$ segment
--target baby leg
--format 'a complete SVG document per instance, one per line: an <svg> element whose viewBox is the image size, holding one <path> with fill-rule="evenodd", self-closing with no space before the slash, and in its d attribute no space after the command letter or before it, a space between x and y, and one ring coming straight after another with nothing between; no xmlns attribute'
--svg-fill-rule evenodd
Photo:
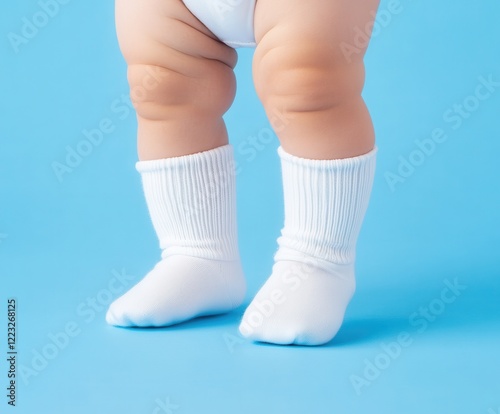
<svg viewBox="0 0 500 414"><path fill-rule="evenodd" d="M345 310L355 290L354 268L355 246L371 191L375 164L374 133L370 117L361 95L364 80L363 49L357 54L345 56L341 44L352 44L356 26L363 31L372 20L379 0L338 0L334 1L312 0L306 2L298 0L258 0L255 16L257 48L254 59L254 76L256 89L271 120L279 112L288 123L275 129L282 145L279 151L282 164L285 210L285 221L272 274L245 312L240 328L242 334L255 340L284 344L318 345L330 341L341 326Z"/></svg>
<svg viewBox="0 0 500 414"><path fill-rule="evenodd" d="M135 286L111 305L106 317L108 323L121 326L164 326L180 322L197 316L221 313L237 307L244 298L245 284L240 263L236 237L234 172L232 149L227 143L227 135L222 116L232 102L235 92L235 80L233 69L236 62L235 51L217 40L187 9L180 0L116 0L116 24L121 49L127 62L131 97L137 112L139 161L136 167L141 174L148 208L162 249L162 260Z"/></svg>
<svg viewBox="0 0 500 414"><path fill-rule="evenodd" d="M236 52L216 39L187 9L180 0L116 0L116 27L121 49L128 66L128 75L131 91L131 98L137 111L139 159L144 160L168 158L201 152L227 144L227 133L222 117L232 103L235 93L235 77L233 71L237 58Z"/></svg>

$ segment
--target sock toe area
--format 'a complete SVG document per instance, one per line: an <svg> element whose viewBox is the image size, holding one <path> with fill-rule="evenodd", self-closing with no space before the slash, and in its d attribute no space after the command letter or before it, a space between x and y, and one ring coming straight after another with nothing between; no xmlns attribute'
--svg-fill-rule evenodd
<svg viewBox="0 0 500 414"><path fill-rule="evenodd" d="M292 261L279 262L274 266L272 275L259 291L244 313L239 329L241 334L245 337L252 340L277 344L320 345L330 341L338 331L342 323L345 311L354 291L354 276L351 268L344 268L345 274L340 275L330 273L321 268L310 268L308 274L299 278L296 271L298 264Z"/></svg>
<svg viewBox="0 0 500 414"><path fill-rule="evenodd" d="M125 327L153 327L170 326L200 316L213 315L228 312L241 304L246 290L246 285L239 261L221 261L176 255L164 259L138 283L131 289L111 304L106 315L106 321L111 325Z"/></svg>

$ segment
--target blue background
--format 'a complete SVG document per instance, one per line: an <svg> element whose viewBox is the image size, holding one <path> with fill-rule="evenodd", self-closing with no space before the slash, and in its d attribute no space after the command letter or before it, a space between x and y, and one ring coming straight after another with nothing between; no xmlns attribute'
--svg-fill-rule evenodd
<svg viewBox="0 0 500 414"><path fill-rule="evenodd" d="M115 290L128 288L143 275L160 256L147 213L135 165L135 115L117 102L128 93L124 64L115 38L112 2L67 2L25 43L13 47L9 33L21 33L24 18L33 19L42 8L36 1L9 2L0 15L0 257L2 332L6 332L6 298L15 297L18 302L18 383L17 408L7 407L7 397L0 397L1 412L36 413L286 413L500 413L500 194L498 158L500 151L500 89L497 85L482 101L473 97L482 77L500 81L500 3L494 0L476 2L400 0L398 10L373 38L366 58L367 80L364 94L374 120L379 148L378 166L372 200L358 245L358 289L338 337L322 348L286 347L252 344L239 338L236 325L244 309L219 317L201 319L167 329L130 330L108 327L104 320L106 305L116 294L107 289L122 274ZM241 50L237 70L239 86L237 99L226 118L239 165L238 192L240 246L249 285L248 301L268 276L283 218L277 139L266 142L269 126L251 83L251 50ZM109 117L112 127L77 165L57 179L52 163L64 163L68 149L83 145L84 134ZM429 140L434 129L441 128L448 138L422 157L416 140ZM6 334L1 334L0 382L3 396L7 387ZM410 159L419 164L392 186L388 180ZM454 283L461 287L449 304L441 299L442 290ZM456 104L468 108L452 122L449 117ZM251 137L260 136L266 141L259 149L251 148ZM403 347L392 344L405 331L410 337ZM420 313L429 305L433 313L426 323ZM366 381L356 389L353 375ZM383 1L378 11L387 10L389 2Z"/></svg>

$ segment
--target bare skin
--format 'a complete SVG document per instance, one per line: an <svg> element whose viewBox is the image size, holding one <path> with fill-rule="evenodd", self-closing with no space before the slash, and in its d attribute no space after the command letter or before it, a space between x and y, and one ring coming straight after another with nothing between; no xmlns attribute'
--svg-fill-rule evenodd
<svg viewBox="0 0 500 414"><path fill-rule="evenodd" d="M363 50L351 56L350 63L342 53L340 43L353 44L353 27L366 28L378 6L378 0L258 0L255 12L255 32L257 44L253 65L254 82L259 96L270 119L280 112L290 120L286 126L275 130L280 142L287 152L303 158L316 159L334 159L352 157L369 152L374 147L374 134L371 119L361 95L364 82ZM140 160L159 159L191 154L215 148L228 143L227 131L222 117L232 104L235 94L235 78L233 70L237 60L236 52L218 40L184 5L181 0L116 0L116 24L121 49L128 65L128 77L138 120L138 151Z"/></svg>

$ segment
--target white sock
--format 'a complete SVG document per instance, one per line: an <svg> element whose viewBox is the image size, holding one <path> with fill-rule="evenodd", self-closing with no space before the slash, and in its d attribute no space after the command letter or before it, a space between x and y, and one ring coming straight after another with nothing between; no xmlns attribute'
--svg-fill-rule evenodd
<svg viewBox="0 0 500 414"><path fill-rule="evenodd" d="M242 303L246 288L237 245L234 166L232 146L226 145L206 152L166 159L137 162L137 170L141 173L145 195L150 215L162 249L162 260L135 286L111 304L106 316L108 324L120 326L165 326L181 322L198 316L218 314L232 310Z"/></svg>
<svg viewBox="0 0 500 414"><path fill-rule="evenodd" d="M240 327L241 334L253 340L281 344L319 345L331 341L341 326L346 308L355 290L354 266L356 242L369 201L375 168L376 149L364 155L347 159L329 160L309 160L290 155L280 147L278 151L282 162L285 214L285 223L279 243L271 276L260 290L245 312Z"/></svg>

